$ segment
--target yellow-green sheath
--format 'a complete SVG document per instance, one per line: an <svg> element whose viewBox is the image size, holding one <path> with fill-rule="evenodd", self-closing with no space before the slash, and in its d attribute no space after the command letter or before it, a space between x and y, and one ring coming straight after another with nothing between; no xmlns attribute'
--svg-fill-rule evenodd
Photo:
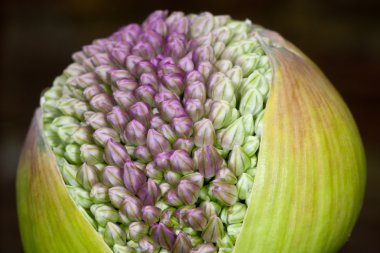
<svg viewBox="0 0 380 253"><path fill-rule="evenodd" d="M363 199L365 184L365 161L363 147L354 121L348 109L340 96L319 69L295 47L274 33L264 32L275 42L283 46L278 48L264 45L265 53L270 57L274 75L274 79L264 118L264 128L258 161L258 167L249 207L234 252L241 253L245 252L264 253L279 252L321 253L336 252L348 238L359 213Z"/></svg>
<svg viewBox="0 0 380 253"><path fill-rule="evenodd" d="M31 125L21 157L18 170L17 181L17 200L20 229L25 252L30 253L77 252L106 253L112 252L104 242L100 236L80 212L69 195L56 164L56 160L54 155L45 141L41 127L41 111L37 110Z"/></svg>

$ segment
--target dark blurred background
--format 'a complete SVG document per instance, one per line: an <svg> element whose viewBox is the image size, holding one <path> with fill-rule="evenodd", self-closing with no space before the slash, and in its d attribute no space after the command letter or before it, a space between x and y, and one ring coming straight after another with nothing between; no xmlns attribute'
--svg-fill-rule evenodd
<svg viewBox="0 0 380 253"><path fill-rule="evenodd" d="M181 10L185 12L194 12L209 11L215 14L229 14L236 19L250 18L253 22L277 31L300 48L316 62L340 92L351 109L359 127L366 148L368 168L368 180L365 201L361 215L349 241L340 252L360 252L371 253L380 252L380 81L380 1L360 0L293 0L277 1L273 0L259 1L225 0L199 1L154 1L68 0L55 1L39 0L7 0L0 3L0 179L0 251L5 253L22 252L18 231L15 201L15 176L19 153L33 112L38 105L41 90L51 85L52 81L71 61L70 55L96 38L105 37L122 25L132 22L140 22L152 11L156 9Z"/></svg>

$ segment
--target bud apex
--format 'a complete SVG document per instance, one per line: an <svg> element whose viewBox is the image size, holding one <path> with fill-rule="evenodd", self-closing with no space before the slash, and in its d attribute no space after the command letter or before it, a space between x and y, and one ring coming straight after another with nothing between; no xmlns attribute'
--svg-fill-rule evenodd
<svg viewBox="0 0 380 253"><path fill-rule="evenodd" d="M185 173L189 173L193 172L194 163L193 161L187 152L183 150L177 150L173 152L170 157L170 164L172 169L177 172Z"/></svg>
<svg viewBox="0 0 380 253"><path fill-rule="evenodd" d="M145 176L144 172L137 167L134 162L129 160L129 161L125 162L123 173L123 178L124 184L127 190L134 194L138 194L137 193L141 187L145 184L146 180L146 176Z"/></svg>
<svg viewBox="0 0 380 253"><path fill-rule="evenodd" d="M145 126L138 121L134 119L128 123L125 129L124 134L126 141L129 145L134 145L136 146L141 145L145 145L146 141L146 136L147 130Z"/></svg>
<svg viewBox="0 0 380 253"><path fill-rule="evenodd" d="M113 166L106 166L103 170L103 175L102 180L105 185L110 187L115 186L122 186L123 184L122 176L122 172L120 168Z"/></svg>
<svg viewBox="0 0 380 253"><path fill-rule="evenodd" d="M234 145L228 161L228 166L234 174L238 177L244 172L251 167L251 159L241 147L237 145Z"/></svg>
<svg viewBox="0 0 380 253"><path fill-rule="evenodd" d="M243 173L239 179L237 185L237 191L239 199L246 200L248 199L252 190L254 179L253 177L246 173Z"/></svg>
<svg viewBox="0 0 380 253"><path fill-rule="evenodd" d="M177 237L172 250L173 253L186 253L190 252L190 251L192 247L191 242L187 236L184 233L180 232L177 236Z"/></svg>
<svg viewBox="0 0 380 253"><path fill-rule="evenodd" d="M158 222L161 212L160 208L153 206L144 206L142 209L142 217L145 222L150 226L154 223Z"/></svg>
<svg viewBox="0 0 380 253"><path fill-rule="evenodd" d="M159 224L153 224L152 229L152 235L154 240L162 247L170 250L172 249L176 239L176 236L174 232L165 225L161 223L157 223Z"/></svg>
<svg viewBox="0 0 380 253"><path fill-rule="evenodd" d="M179 150L183 150L190 154L193 149L194 145L194 142L190 139L188 139L178 138L173 144L174 149Z"/></svg>
<svg viewBox="0 0 380 253"><path fill-rule="evenodd" d="M190 205L194 204L197 200L200 192L200 187L196 184L188 180L181 180L177 187L177 193L179 197L186 205Z"/></svg>
<svg viewBox="0 0 380 253"><path fill-rule="evenodd" d="M148 180L140 189L137 194L140 199L143 203L145 205L154 205L161 195L161 192L159 187L156 182L151 179L148 179Z"/></svg>
<svg viewBox="0 0 380 253"><path fill-rule="evenodd" d="M223 163L223 159L213 146L209 145L206 145L199 149L194 152L194 157L193 157L195 164L195 166L199 171L205 178L210 178L214 176L215 176L216 172L220 169Z"/></svg>
<svg viewBox="0 0 380 253"><path fill-rule="evenodd" d="M112 139L109 139L106 144L105 146L104 155L105 160L108 164L116 166L121 168L123 167L125 162L129 160L130 158L124 146L117 142Z"/></svg>
<svg viewBox="0 0 380 253"><path fill-rule="evenodd" d="M207 223L207 219L203 211L199 208L195 208L187 211L186 214L188 224L195 230L197 231L201 231L205 229Z"/></svg>
<svg viewBox="0 0 380 253"><path fill-rule="evenodd" d="M171 169L170 158L173 152L174 151L166 151L164 152L158 153L155 158L154 161L157 168L163 171L167 171Z"/></svg>
<svg viewBox="0 0 380 253"><path fill-rule="evenodd" d="M215 131L212 122L208 119L202 119L194 124L194 142L196 146L201 147L205 145L213 145L214 143L215 135Z"/></svg>
<svg viewBox="0 0 380 253"><path fill-rule="evenodd" d="M80 168L78 171L77 177L77 181L81 184L84 189L90 191L93 186L97 183L99 182L98 176L96 171L96 167L91 165L89 165L86 163L84 163Z"/></svg>
<svg viewBox="0 0 380 253"><path fill-rule="evenodd" d="M202 234L202 238L206 241L215 243L216 242L224 236L224 229L223 224L219 217L215 216L212 216L208 222L207 225Z"/></svg>
<svg viewBox="0 0 380 253"><path fill-rule="evenodd" d="M235 185L224 182L219 179L217 179L212 182L212 186L211 191L214 197L223 205L231 206L231 205L235 204L238 198L238 191Z"/></svg>
<svg viewBox="0 0 380 253"><path fill-rule="evenodd" d="M152 113L150 109L149 105L143 102L137 102L129 108L129 113L132 118L137 120L141 123L146 126L149 126L150 121L152 117Z"/></svg>
<svg viewBox="0 0 380 253"><path fill-rule="evenodd" d="M131 239L136 242L138 241L148 233L149 227L145 224L142 222L133 222L129 224L128 228L128 232Z"/></svg>
<svg viewBox="0 0 380 253"><path fill-rule="evenodd" d="M112 110L107 115L107 120L110 125L119 133L123 133L124 130L126 125L129 120L129 117L120 107L116 106L112 108Z"/></svg>
<svg viewBox="0 0 380 253"><path fill-rule="evenodd" d="M106 243L111 246L115 244L124 245L126 244L126 241L127 237L125 232L116 224L112 222L108 222L106 225L106 227L103 236Z"/></svg>
<svg viewBox="0 0 380 253"><path fill-rule="evenodd" d="M169 141L164 138L162 134L153 129L149 129L147 135L147 145L152 155L155 156L159 153L170 150L170 145Z"/></svg>
<svg viewBox="0 0 380 253"><path fill-rule="evenodd" d="M235 175L230 169L226 168L223 168L219 170L216 175L216 179L219 179L227 183L231 184L235 184L237 183L237 179Z"/></svg>

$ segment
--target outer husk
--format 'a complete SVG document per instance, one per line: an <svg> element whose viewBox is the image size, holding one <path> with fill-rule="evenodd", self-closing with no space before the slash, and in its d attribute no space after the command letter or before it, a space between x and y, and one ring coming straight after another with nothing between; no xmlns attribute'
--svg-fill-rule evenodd
<svg viewBox="0 0 380 253"><path fill-rule="evenodd" d="M61 253L68 252L72 253L76 252L107 253L112 252L95 230L79 211L69 195L59 171L57 167L55 157L45 141L41 128L41 111L37 110L29 130L19 163L17 178L17 204L18 210L20 231L25 252L36 253Z"/></svg>
<svg viewBox="0 0 380 253"><path fill-rule="evenodd" d="M313 63L294 46L273 32L263 31L262 34L284 47L280 48L272 47L263 43L266 53L270 57L274 73L274 79L264 118L264 128L258 161L258 167L249 207L234 251L240 253L246 252L265 253L271 252L314 253L336 252L348 238L361 208L364 193L366 172L364 152L359 134L354 121L343 100L323 74Z"/></svg>

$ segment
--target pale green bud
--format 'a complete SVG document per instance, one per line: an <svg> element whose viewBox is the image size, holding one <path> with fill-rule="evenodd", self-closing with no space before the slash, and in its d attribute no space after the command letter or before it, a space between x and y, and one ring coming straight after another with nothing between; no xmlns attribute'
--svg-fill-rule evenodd
<svg viewBox="0 0 380 253"><path fill-rule="evenodd" d="M234 145L228 161L228 166L234 173L238 177L249 168L251 167L250 157L247 154L240 146L236 145Z"/></svg>
<svg viewBox="0 0 380 253"><path fill-rule="evenodd" d="M242 200L247 200L245 199L249 198L250 194L251 193L254 180L254 178L246 173L243 173L239 179L237 185L236 184L238 191L238 198Z"/></svg>
<svg viewBox="0 0 380 253"><path fill-rule="evenodd" d="M269 91L271 82L271 77L272 73L271 72L267 75L263 74L256 70L254 70L244 81L241 87L240 92L241 95L246 94L249 90L254 89L260 91L263 96L267 95Z"/></svg>
<svg viewBox="0 0 380 253"><path fill-rule="evenodd" d="M244 124L243 117L240 117L225 129L223 129L221 133L217 136L220 144L223 148L224 149L232 150L233 146L236 145L242 145L244 142L246 136L246 132Z"/></svg>
<svg viewBox="0 0 380 253"><path fill-rule="evenodd" d="M243 74L244 77L246 77L250 75L254 70L257 66L259 62L260 58L260 56L254 53L247 53L249 54L244 54L237 57L235 63L237 65L241 67Z"/></svg>
<svg viewBox="0 0 380 253"><path fill-rule="evenodd" d="M87 144L91 143L92 141L92 132L89 127L81 126L71 137L72 141L78 144L78 145Z"/></svg>
<svg viewBox="0 0 380 253"><path fill-rule="evenodd" d="M251 114L255 116L260 112L262 111L264 102L264 98L261 92L254 88L250 88L242 97L242 99L240 103L239 110L242 115L245 114Z"/></svg>
<svg viewBox="0 0 380 253"><path fill-rule="evenodd" d="M238 235L239 235L242 225L242 223L238 223L236 224L232 224L227 226L227 233L234 242L236 240Z"/></svg>
<svg viewBox="0 0 380 253"><path fill-rule="evenodd" d="M70 162L75 164L79 164L82 162L81 157L80 147L78 145L74 144L68 144L65 148L64 157Z"/></svg>
<svg viewBox="0 0 380 253"><path fill-rule="evenodd" d="M226 59L220 59L222 60L218 60L215 64L216 67L220 72L225 73L233 67L233 63L230 60Z"/></svg>
<svg viewBox="0 0 380 253"><path fill-rule="evenodd" d="M61 169L62 176L66 184L73 186L78 186L81 185L77 182L76 177L78 171L78 167L69 163L64 159L63 160L61 166L60 165Z"/></svg>
<svg viewBox="0 0 380 253"><path fill-rule="evenodd" d="M103 236L105 241L108 245L113 246L114 244L125 245L126 243L126 238L127 238L126 234L117 224L110 222L109 221L106 225L105 230Z"/></svg>
<svg viewBox="0 0 380 253"><path fill-rule="evenodd" d="M92 205L90 209L95 218L95 219L99 225L104 226L109 222L113 222L115 223L119 221L119 215L117 210L116 210L112 207L108 205L100 204L94 204L96 205Z"/></svg>
<svg viewBox="0 0 380 253"><path fill-rule="evenodd" d="M257 151L259 147L260 143L260 139L256 136L249 136L247 137L246 137L245 141L242 147L249 157L253 157ZM252 164L251 165L252 167Z"/></svg>
<svg viewBox="0 0 380 253"><path fill-rule="evenodd" d="M97 170L95 166L90 165L86 163L84 163L80 168L78 171L77 176L77 180L81 185L83 188L89 191L90 191L94 184L98 183L99 181L97 173Z"/></svg>
<svg viewBox="0 0 380 253"><path fill-rule="evenodd" d="M143 237L148 234L149 226L142 222L133 222L129 224L128 229L129 236L133 241L137 242Z"/></svg>
<svg viewBox="0 0 380 253"><path fill-rule="evenodd" d="M93 202L97 204L106 203L110 201L108 193L108 187L102 184L102 183L98 183L94 185L93 186L90 192L90 197Z"/></svg>
<svg viewBox="0 0 380 253"><path fill-rule="evenodd" d="M235 93L240 87L242 82L243 76L243 72L240 66L234 66L234 67L227 71L226 75L231 81L234 87Z"/></svg>
<svg viewBox="0 0 380 253"><path fill-rule="evenodd" d="M85 144L80 147L80 155L83 161L84 161L91 165L99 164L104 162L103 159L103 153L102 149L95 145L89 144Z"/></svg>
<svg viewBox="0 0 380 253"><path fill-rule="evenodd" d="M232 206L229 207L227 213L227 220L228 224L242 223L244 219L247 208L245 204L238 202Z"/></svg>
<svg viewBox="0 0 380 253"><path fill-rule="evenodd" d="M70 195L76 204L84 208L89 208L92 204L92 202L88 192L83 189L78 187L68 185L66 186L68 190Z"/></svg>
<svg viewBox="0 0 380 253"><path fill-rule="evenodd" d="M260 112L257 117L255 124L255 130L256 136L261 137L263 133L263 122L264 114L265 110L264 110Z"/></svg>
<svg viewBox="0 0 380 253"><path fill-rule="evenodd" d="M217 241L217 246L220 248L232 248L234 245L234 243L231 238L227 235L224 236L224 237Z"/></svg>
<svg viewBox="0 0 380 253"><path fill-rule="evenodd" d="M222 222L220 218L216 216L212 216L209 220L202 234L202 238L206 241L215 243L216 242L224 236L224 227Z"/></svg>

